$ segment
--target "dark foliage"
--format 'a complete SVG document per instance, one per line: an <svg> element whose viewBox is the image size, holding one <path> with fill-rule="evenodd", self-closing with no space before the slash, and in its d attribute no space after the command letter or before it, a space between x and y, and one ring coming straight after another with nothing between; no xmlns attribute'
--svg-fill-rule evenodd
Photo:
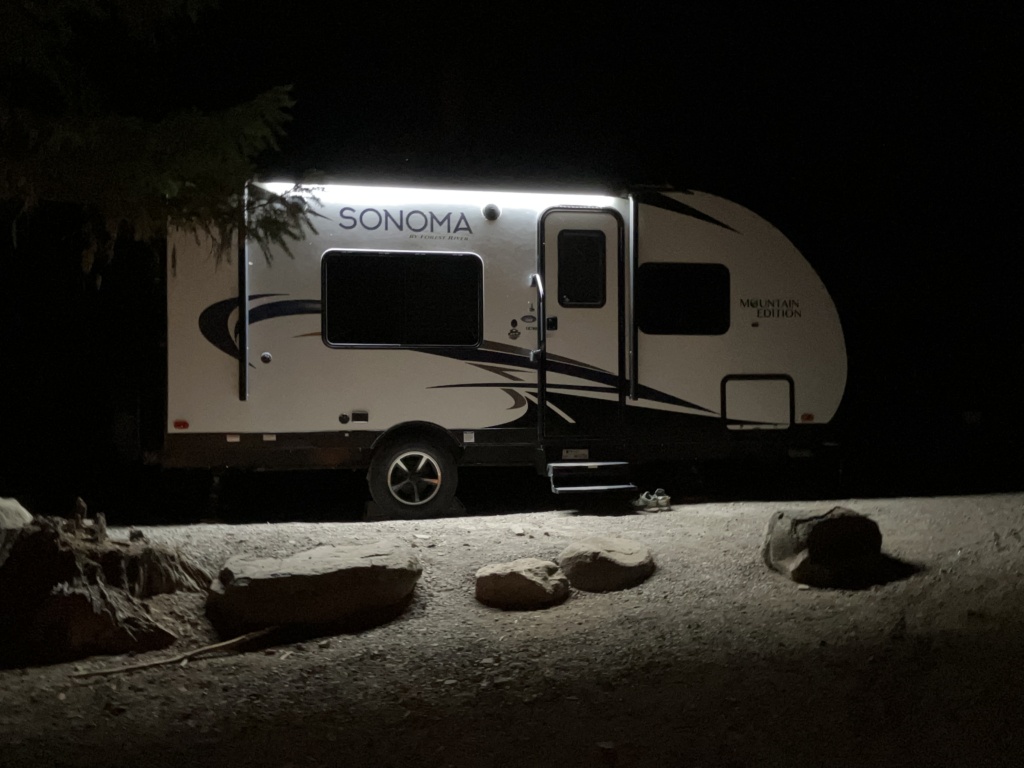
<svg viewBox="0 0 1024 768"><path fill-rule="evenodd" d="M5 29L5 42L0 48L0 200L16 203L25 212L45 202L77 207L88 225L83 267L88 273L100 250L120 232L144 241L162 235L168 226L216 234L225 251L241 219L242 188L255 174L259 157L276 150L292 105L289 86L269 87L246 100L216 92L216 77L205 83L180 64L182 50L205 43L204 23L217 30L217 4L208 0L158 0L141 4L123 0L63 0L47 3L13 0L0 6L0 29ZM302 193L250 199L249 232L265 247L298 236L311 219Z"/></svg>

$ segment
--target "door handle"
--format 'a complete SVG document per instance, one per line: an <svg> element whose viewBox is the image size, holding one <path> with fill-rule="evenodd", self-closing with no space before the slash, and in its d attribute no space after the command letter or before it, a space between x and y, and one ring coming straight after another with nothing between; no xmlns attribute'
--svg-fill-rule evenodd
<svg viewBox="0 0 1024 768"><path fill-rule="evenodd" d="M558 319L556 315L552 317L546 317L546 330L551 331L558 331Z"/></svg>

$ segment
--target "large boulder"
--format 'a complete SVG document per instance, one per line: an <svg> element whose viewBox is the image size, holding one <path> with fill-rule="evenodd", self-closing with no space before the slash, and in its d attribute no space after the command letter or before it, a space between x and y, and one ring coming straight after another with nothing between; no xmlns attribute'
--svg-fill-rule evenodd
<svg viewBox="0 0 1024 768"><path fill-rule="evenodd" d="M107 538L104 527L57 518L37 517L23 527L0 570L0 662L5 666L61 662L98 654L115 654L146 651L166 647L175 641L176 637L152 619L143 600L154 595L180 591L204 592L210 578L199 566L180 553L150 544L146 540L118 541Z"/></svg>
<svg viewBox="0 0 1024 768"><path fill-rule="evenodd" d="M599 535L594 535L570 544L559 556L559 565L573 587L585 591L598 592L617 591L635 586L646 580L655 571L655 564L649 549L641 543L628 539Z"/></svg>
<svg viewBox="0 0 1024 768"><path fill-rule="evenodd" d="M873 583L882 560L881 551L882 535L876 522L861 514L843 507L835 507L822 514L810 514L783 510L773 514L768 524L762 549L762 556L767 566L799 583L816 587L853 588Z"/></svg>
<svg viewBox="0 0 1024 768"><path fill-rule="evenodd" d="M423 569L410 546L398 540L382 540L372 543L351 543L321 546L282 558L257 558L238 556L230 558L211 585L207 603L207 615L222 634L233 634L270 626L361 628L381 623L398 615L408 602Z"/></svg>
<svg viewBox="0 0 1024 768"><path fill-rule="evenodd" d="M480 568L476 574L476 600L487 605L504 609L521 610L543 608L563 602L569 595L569 581L554 562L533 558L523 558L511 562L491 564Z"/></svg>
<svg viewBox="0 0 1024 768"><path fill-rule="evenodd" d="M4 564L15 541L23 528L32 521L32 516L16 499L0 497L0 568Z"/></svg>

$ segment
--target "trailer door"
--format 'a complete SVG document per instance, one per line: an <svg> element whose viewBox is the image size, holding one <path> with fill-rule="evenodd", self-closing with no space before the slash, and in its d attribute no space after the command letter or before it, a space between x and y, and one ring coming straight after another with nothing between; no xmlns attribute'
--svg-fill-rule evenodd
<svg viewBox="0 0 1024 768"><path fill-rule="evenodd" d="M624 342L620 308L622 303L623 284L622 277L623 227L621 217L615 212L603 210L554 209L545 213L541 223L541 268L547 293L545 305L546 335L544 362L544 407L541 414L543 436L587 437L612 434L618 429L625 388Z"/></svg>

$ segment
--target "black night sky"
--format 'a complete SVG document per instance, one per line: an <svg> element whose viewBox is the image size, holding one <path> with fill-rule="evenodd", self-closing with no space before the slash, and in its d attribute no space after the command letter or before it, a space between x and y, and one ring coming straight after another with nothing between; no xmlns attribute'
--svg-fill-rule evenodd
<svg viewBox="0 0 1024 768"><path fill-rule="evenodd" d="M397 6L366 13L345 6L282 27L271 8L243 19L230 56L216 54L222 87L238 88L242 82L294 83L297 104L282 155L269 159L266 175L294 178L313 168L332 178L409 183L569 187L616 190L631 184L665 184L708 191L741 202L776 224L810 258L839 304L852 352L882 371L909 355L921 360L921 378L957 378L987 361L967 358L1019 342L1022 323L1016 292L1022 281L1020 230L1022 96L1015 56L1019 12L980 11L964 3L928 11L828 6L809 14L717 4L712 8L688 6L672 11L638 8L577 12L483 7L452 12L433 6L410 10ZM956 408L980 408L969 392L950 390Z"/></svg>
<svg viewBox="0 0 1024 768"><path fill-rule="evenodd" d="M263 178L296 178L315 168L331 180L482 187L618 190L640 183L705 190L740 202L776 224L806 254L837 302L850 356L850 381L840 416L854 443L888 455L906 450L971 452L976 441L1019 448L1023 419L1018 387L1024 372L1022 192L1022 91L1017 60L1021 10L1008 3L923 6L897 3L883 11L859 4L823 4L796 12L746 4L680 4L674 11L640 4L560 9L533 4L407 7L403 4L298 6L226 0L214 21L196 26L198 36L175 53L126 71L109 49L88 64L116 68L128 91L158 112L161 101L207 108L291 82L296 105L280 154L265 159ZM121 309L106 302L107 317L139 308L137 294Z"/></svg>

